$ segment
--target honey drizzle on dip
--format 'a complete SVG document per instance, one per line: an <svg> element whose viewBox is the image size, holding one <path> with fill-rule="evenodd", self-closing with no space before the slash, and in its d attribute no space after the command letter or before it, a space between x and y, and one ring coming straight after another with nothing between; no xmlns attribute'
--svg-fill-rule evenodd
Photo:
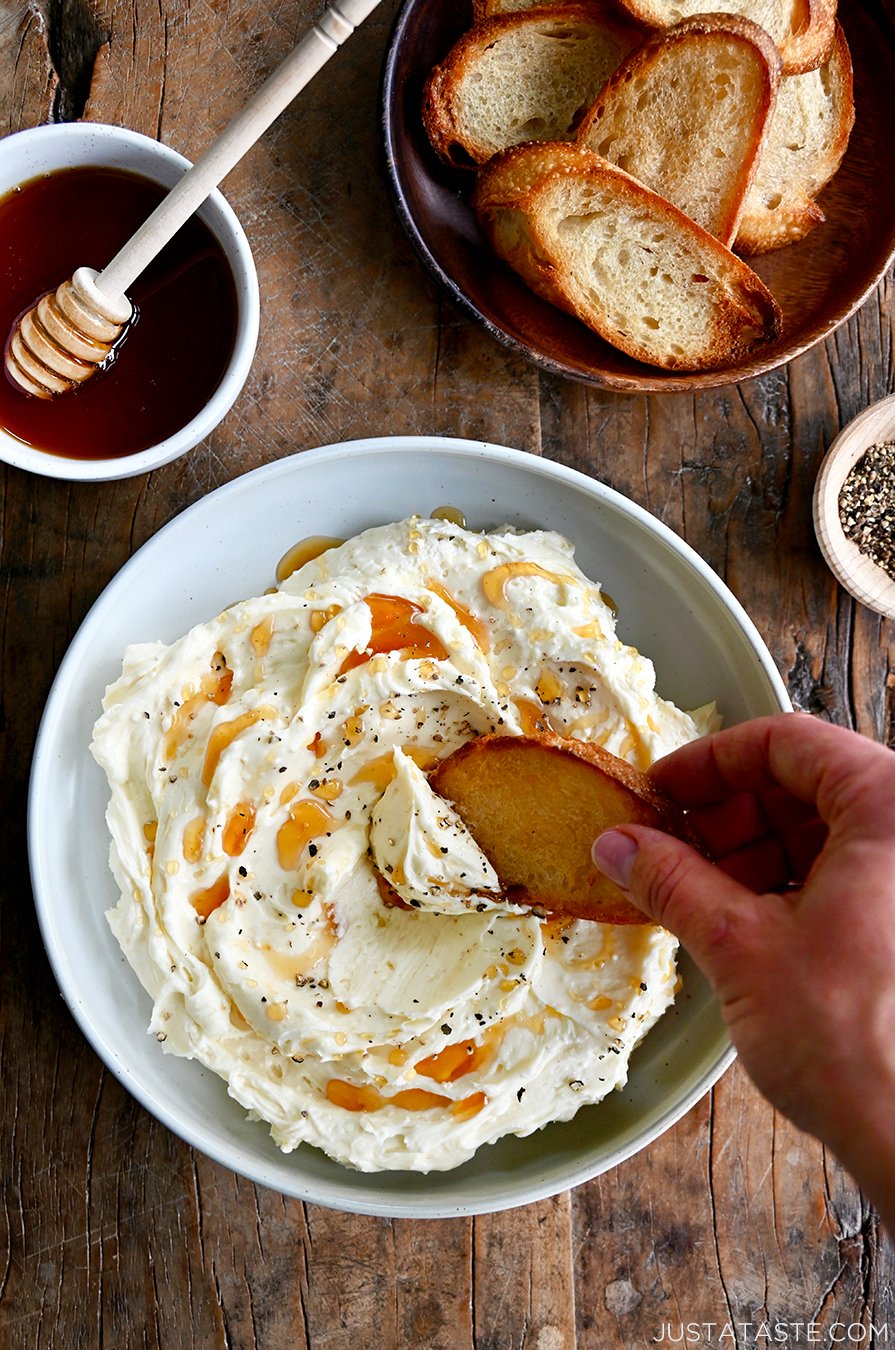
<svg viewBox="0 0 895 1350"><path fill-rule="evenodd" d="M437 1083L452 1082L482 1067L494 1057L503 1041L504 1027L497 1025L484 1034L479 1040L471 1039L449 1045L440 1051L419 1061L415 1066L417 1074L430 1078Z"/></svg>
<svg viewBox="0 0 895 1350"><path fill-rule="evenodd" d="M536 735L553 729L548 717L543 708L522 697L513 700L525 735Z"/></svg>
<svg viewBox="0 0 895 1350"><path fill-rule="evenodd" d="M466 517L464 512L459 508L449 505L444 505L436 508L431 512L431 518L441 520L455 525L460 528L466 528Z"/></svg>
<svg viewBox="0 0 895 1350"><path fill-rule="evenodd" d="M383 792L395 777L396 770L393 751L388 751L381 755L367 761L350 780L351 785L364 782L371 782L379 793ZM428 772L438 761L438 757L434 750L422 746L406 745L402 751L424 772Z"/></svg>
<svg viewBox="0 0 895 1350"><path fill-rule="evenodd" d="M327 832L332 827L333 816L320 802L303 799L291 806L287 817L277 832L277 851L280 864L287 871L295 869L305 848L315 838Z"/></svg>
<svg viewBox="0 0 895 1350"><path fill-rule="evenodd" d="M222 707L229 699L234 673L229 669L222 653L216 652L212 658L210 672L202 678L198 692L185 692L184 700L175 711L163 744L165 759L168 764L175 757L184 741L192 735L191 725L203 706L209 702Z"/></svg>
<svg viewBox="0 0 895 1350"><path fill-rule="evenodd" d="M281 583L307 563L317 558L330 549L340 545L345 541L339 538L317 535L312 535L297 541L282 557L277 565L275 574L277 582Z"/></svg>
<svg viewBox="0 0 895 1350"><path fill-rule="evenodd" d="M210 735L203 764L202 781L206 787L210 785L221 756L226 748L244 731L259 721L276 715L272 708L260 707L245 712L236 718L215 726Z"/></svg>
<svg viewBox="0 0 895 1350"><path fill-rule="evenodd" d="M486 623L478 618L465 606L460 603L443 585L431 579L427 579L426 584L428 589L450 606L460 622L473 638L480 649L486 653L491 649L490 632Z"/></svg>
<svg viewBox="0 0 895 1350"><path fill-rule="evenodd" d="M371 1085L357 1085L335 1078L329 1081L326 1087L326 1097L332 1104L354 1112L374 1112L389 1106L395 1106L412 1111L422 1111L439 1107L448 1108L456 1118L465 1119L481 1110L487 1099L482 1091L459 1101L454 1101L449 1097L422 1089L405 1089L386 1097Z"/></svg>
<svg viewBox="0 0 895 1350"><path fill-rule="evenodd" d="M329 926L319 934L300 954L269 949L264 952L264 960L280 977L293 981L307 975L333 948L337 940L334 930Z"/></svg>
<svg viewBox="0 0 895 1350"><path fill-rule="evenodd" d="M485 573L481 580L482 588L488 600L499 609L507 609L508 601L506 590L508 582L521 576L536 576L555 583L560 589L565 603L566 587L578 584L574 577L552 572L533 562L523 561L515 561L499 565Z"/></svg>
<svg viewBox="0 0 895 1350"><path fill-rule="evenodd" d="M268 615L265 619L261 620L250 632L250 643L256 655L260 658L267 654L270 648L274 630L274 620L272 615Z"/></svg>
<svg viewBox="0 0 895 1350"><path fill-rule="evenodd" d="M372 615L371 638L365 650L352 652L342 664L338 673L342 674L368 661L375 654L399 650L412 660L426 656L442 660L448 659L448 653L437 636L424 626L421 616L423 612L420 606L402 597L388 595L372 594L363 598Z"/></svg>
<svg viewBox="0 0 895 1350"><path fill-rule="evenodd" d="M191 893L189 899L201 921L205 921L213 911L220 907L228 899L230 891L229 877L225 871L216 881L206 888L201 888Z"/></svg>
<svg viewBox="0 0 895 1350"><path fill-rule="evenodd" d="M232 857L241 855L255 827L255 808L250 802L240 802L229 812L222 834L221 845L224 853Z"/></svg>
<svg viewBox="0 0 895 1350"><path fill-rule="evenodd" d="M201 859L204 849L206 819L204 815L198 815L192 819L184 826L182 850L185 861L197 864Z"/></svg>

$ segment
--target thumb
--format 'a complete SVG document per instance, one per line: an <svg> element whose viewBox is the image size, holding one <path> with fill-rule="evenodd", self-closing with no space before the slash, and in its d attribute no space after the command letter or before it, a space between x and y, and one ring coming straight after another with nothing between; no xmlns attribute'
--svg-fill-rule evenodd
<svg viewBox="0 0 895 1350"><path fill-rule="evenodd" d="M603 832L593 844L593 859L601 871L625 890L629 899L654 922L672 931L679 938L716 989L723 993L729 989L731 973L741 972L741 958L755 953L761 922L757 896L700 855L695 849L671 835L643 826L626 825Z"/></svg>

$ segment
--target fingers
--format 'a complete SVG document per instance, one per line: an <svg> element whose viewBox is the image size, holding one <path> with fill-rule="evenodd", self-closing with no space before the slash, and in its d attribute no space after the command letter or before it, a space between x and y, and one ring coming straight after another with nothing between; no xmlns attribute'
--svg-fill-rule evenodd
<svg viewBox="0 0 895 1350"><path fill-rule="evenodd" d="M726 800L689 811L688 821L695 826L713 858L718 859L765 836L768 831L768 821L756 795L751 793L735 793Z"/></svg>
<svg viewBox="0 0 895 1350"><path fill-rule="evenodd" d="M828 730L841 735L842 731L803 714L792 713L750 720L690 743L655 764L650 772L657 783L685 808L703 807L726 800L735 792L762 793L781 783L802 800L814 801L814 786L803 784L805 745L810 738L815 748L810 756L816 764L819 753L817 742ZM797 791L792 780L802 789Z"/></svg>
<svg viewBox="0 0 895 1350"><path fill-rule="evenodd" d="M829 838L829 828L816 816L807 820L799 827L791 829L782 837L790 872L789 882L801 882L805 881L826 845Z"/></svg>
<svg viewBox="0 0 895 1350"><path fill-rule="evenodd" d="M890 829L895 817L895 754L861 735L801 713L789 713L748 721L688 744L654 765L651 773L658 785L683 807L699 810L730 799L733 794L745 792L762 796L780 788L803 803L815 803L822 819L829 825L843 815L853 815L856 802L861 809L862 825L873 822L872 804L862 801L862 785L874 784L878 807L887 807L885 827Z"/></svg>
<svg viewBox="0 0 895 1350"><path fill-rule="evenodd" d="M778 890L805 878L827 838L827 827L818 819L815 806L800 801L781 789L775 788L759 797L752 793L735 793L728 800L689 811L688 819L706 844L710 857L730 875L754 891Z"/></svg>
<svg viewBox="0 0 895 1350"><path fill-rule="evenodd" d="M718 861L718 866L728 877L758 894L766 892L783 890L802 877L796 877L788 855L782 841L773 835L769 835L732 853Z"/></svg>
<svg viewBox="0 0 895 1350"><path fill-rule="evenodd" d="M770 826L779 834L787 834L801 829L810 823L819 820L815 804L801 801L782 788L774 787L763 794L761 799L764 815Z"/></svg>
<svg viewBox="0 0 895 1350"><path fill-rule="evenodd" d="M802 802L781 788L773 788L760 796L753 793L734 793L725 800L689 810L688 818L707 845L712 856L716 858L723 856L759 839L770 831L781 837L803 830L807 825L818 820L816 808L813 804Z"/></svg>
<svg viewBox="0 0 895 1350"><path fill-rule="evenodd" d="M594 844L593 860L609 877L626 890L630 899L654 921L675 933L719 992L729 987L739 961L761 945L755 941L765 914L765 902L773 903L773 897L759 897L676 838L645 827L627 825L604 832Z"/></svg>

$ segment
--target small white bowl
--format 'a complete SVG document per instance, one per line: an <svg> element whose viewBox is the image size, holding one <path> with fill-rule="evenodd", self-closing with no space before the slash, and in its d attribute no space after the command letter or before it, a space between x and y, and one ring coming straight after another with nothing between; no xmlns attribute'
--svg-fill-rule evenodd
<svg viewBox="0 0 895 1350"><path fill-rule="evenodd" d="M871 405L848 424L831 443L816 482L813 503L814 524L819 545L827 563L841 585L862 604L887 618L895 619L895 581L850 539L845 535L839 512L839 496L848 474L868 449L877 444L895 440L895 394Z"/></svg>
<svg viewBox="0 0 895 1350"><path fill-rule="evenodd" d="M197 212L219 242L231 268L238 306L236 334L230 359L219 385L205 407L175 434L142 451L119 457L88 460L58 456L24 443L0 427L0 460L44 476L70 480L105 481L138 475L170 462L195 446L219 424L238 396L250 371L258 336L260 308L257 274L247 238L233 210L216 189ZM133 172L170 189L191 165L182 155L153 139L121 127L86 122L45 125L11 135L0 142L0 197L36 177L64 169L97 166Z"/></svg>
<svg viewBox="0 0 895 1350"><path fill-rule="evenodd" d="M273 1145L266 1125L249 1121L217 1077L194 1062L165 1055L147 1029L152 1007L116 943L103 914L119 897L108 864L107 785L88 748L105 686L120 674L123 650L131 642L173 639L241 596L261 594L272 582L277 561L300 537L318 533L344 538L368 527L451 504L465 513L471 529L501 525L559 530L576 543L576 558L587 575L603 584L619 606L618 635L654 660L659 693L690 709L714 698L726 724L790 708L784 686L758 633L733 595L694 551L645 510L585 475L534 456L480 442L405 436L352 442L277 460L221 487L171 521L132 557L95 603L62 663L44 713L32 766L28 827L32 882L44 942L67 1005L96 1051L129 1091L173 1131L206 1154L254 1181L302 1200L368 1214L431 1219L494 1211L535 1201L586 1181L648 1145L701 1098L731 1062L733 1052L712 990L689 957L682 957L683 988L674 1006L635 1051L627 1087L568 1121L524 1138L506 1137L451 1172L351 1172L307 1145L286 1156Z"/></svg>

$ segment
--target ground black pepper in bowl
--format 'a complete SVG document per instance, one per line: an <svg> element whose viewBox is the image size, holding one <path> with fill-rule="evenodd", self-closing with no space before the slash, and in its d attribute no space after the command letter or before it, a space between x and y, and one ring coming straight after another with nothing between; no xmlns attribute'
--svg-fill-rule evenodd
<svg viewBox="0 0 895 1350"><path fill-rule="evenodd" d="M895 442L872 445L850 470L840 490L838 505L843 532L855 545L891 578L895 581Z"/></svg>

